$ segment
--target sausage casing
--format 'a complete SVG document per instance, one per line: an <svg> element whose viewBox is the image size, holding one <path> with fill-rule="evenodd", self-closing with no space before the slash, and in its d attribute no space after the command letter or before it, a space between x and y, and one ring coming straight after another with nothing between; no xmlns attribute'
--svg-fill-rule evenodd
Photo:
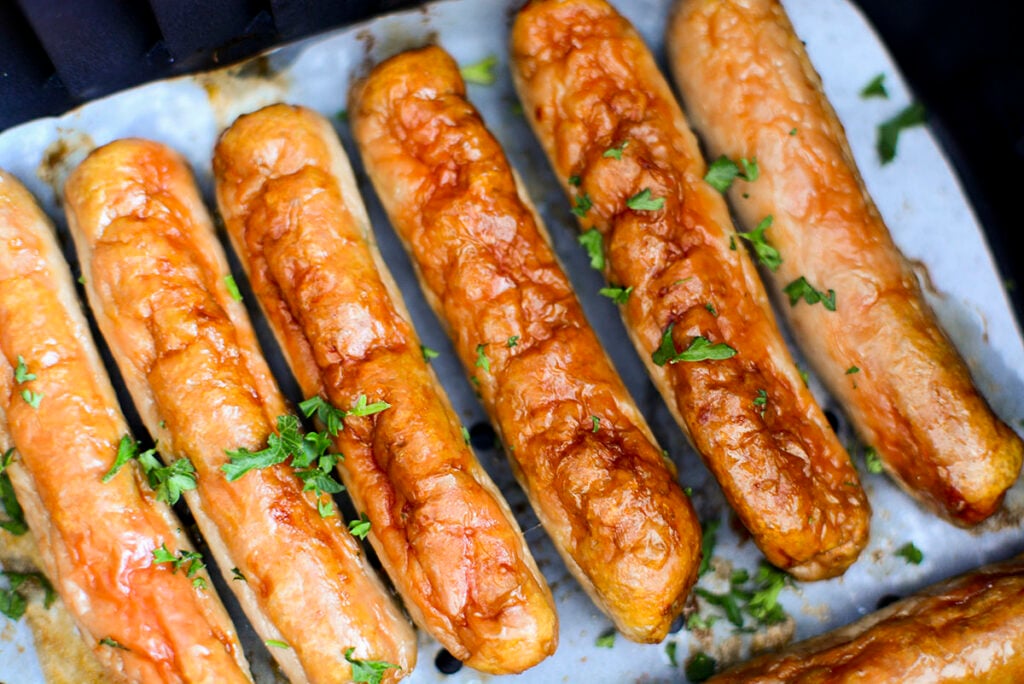
<svg viewBox="0 0 1024 684"><path fill-rule="evenodd" d="M800 344L826 385L844 406L861 438L876 449L887 469L906 490L961 526L977 523L993 513L1021 469L1022 441L993 413L972 383L969 371L924 301L915 275L893 241L860 176L843 131L802 45L778 0L688 0L678 4L667 32L672 67L696 128L713 154L757 160L761 175L755 182L734 184L730 194L738 216L751 230L769 214L774 219L766 235L783 259L770 280L780 290L799 277L835 291L835 311L808 305L783 306Z"/></svg>
<svg viewBox="0 0 1024 684"><path fill-rule="evenodd" d="M873 684L975 684L1020 682L1024 677L1024 613L1019 609L1024 598L1024 556L989 566L933 586L867 616L847 626L794 645L779 653L764 655L709 680L718 683L807 683L869 682Z"/></svg>
<svg viewBox="0 0 1024 684"><path fill-rule="evenodd" d="M142 417L166 459L188 458L196 470L196 489L184 494L208 543L244 610L282 669L293 682L334 682L352 670L343 653L352 647L355 658L381 660L402 667L385 671L389 682L408 674L416 659L413 633L337 515L322 518L315 502L288 464L254 469L232 483L221 469L229 460L227 450L261 450L287 408L262 357L242 303L233 300L224 279L230 271L186 164L175 152L155 142L122 139L96 150L69 176L63 196L93 310ZM232 566L245 578L233 580Z"/></svg>
<svg viewBox="0 0 1024 684"><path fill-rule="evenodd" d="M869 509L854 468L803 381L781 337L755 269L736 237L723 198L703 180L705 164L683 115L646 46L627 21L602 0L548 1L529 2L516 17L511 38L513 75L526 114L580 216L580 226L599 230L607 257L606 277L617 286L634 288L623 310L626 326L653 379L679 423L717 479L734 510L768 560L803 580L839 575L857 556L867 540ZM716 347L726 358L690 361Z"/></svg>
<svg viewBox="0 0 1024 684"><path fill-rule="evenodd" d="M91 649L116 681L155 682L250 682L249 669L232 623L213 590L197 591L191 577L154 562L154 551L164 545L172 549L192 549L170 507L157 500L134 463L103 483L103 479L114 463L122 437L129 433L78 302L69 270L48 221L29 193L15 178L0 171L0 446L4 451L13 446L17 454L7 471L40 551L41 564Z"/></svg>
<svg viewBox="0 0 1024 684"><path fill-rule="evenodd" d="M379 65L351 94L350 118L368 173L415 264L433 307L450 330L462 362L471 371L482 400L501 435L517 477L574 575L625 636L654 643L663 639L694 583L700 558L700 527L688 498L683 493L644 420L608 360L548 242L544 228L521 194L501 148L467 98L456 63L439 47L407 52Z"/></svg>
<svg viewBox="0 0 1024 684"><path fill-rule="evenodd" d="M557 639L557 622L551 595L503 498L471 452L443 389L427 366L400 296L373 242L368 219L346 156L329 122L310 110L277 104L239 118L222 136L215 151L214 166L218 203L227 228L249 274L250 281L306 396L321 395L336 408L348 411L360 400L389 403L390 407L372 415L348 417L335 442L345 458L340 471L356 505L372 521L369 538L412 616L456 657L475 668L492 673L519 672L553 653Z"/></svg>

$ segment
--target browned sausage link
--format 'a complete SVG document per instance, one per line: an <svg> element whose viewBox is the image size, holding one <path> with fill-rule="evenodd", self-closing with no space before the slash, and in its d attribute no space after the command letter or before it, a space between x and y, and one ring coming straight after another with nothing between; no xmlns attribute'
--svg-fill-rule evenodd
<svg viewBox="0 0 1024 684"><path fill-rule="evenodd" d="M627 21L601 0L531 2L517 15L512 34L513 74L528 117L581 216L580 226L600 230L608 256L607 276L616 285L635 288L623 311L628 329L656 385L722 487L731 504L769 561L805 580L841 574L866 543L869 511L854 468L800 377L778 331L756 271L735 237L723 199L701 179L706 169L696 143L649 51ZM669 352L680 353L694 345L718 345L724 357L732 348L736 355L718 360L665 362ZM604 154L615 147L621 154Z"/></svg>
<svg viewBox="0 0 1024 684"><path fill-rule="evenodd" d="M0 171L0 447L16 446L16 457L8 472L39 547L43 567L79 627L89 647L117 681L156 682L249 682L248 667L235 631L212 587L201 591L193 587L193 579L205 579L205 571L190 578L154 561L154 551L164 546L176 552L191 548L170 508L153 497L133 462L103 483L117 456L119 444L128 430L78 304L70 274L49 223L28 192L14 178Z"/></svg>
<svg viewBox="0 0 1024 684"><path fill-rule="evenodd" d="M467 99L457 65L442 49L434 47L402 54L378 66L350 98L352 126L370 175L395 226L413 256L436 311L450 328L463 364L471 371L484 403L501 434L517 474L539 516L578 579L623 634L638 641L660 641L679 612L695 578L700 556L700 528L691 505L665 464L645 422L606 357L534 215L519 194L503 152Z"/></svg>
<svg viewBox="0 0 1024 684"><path fill-rule="evenodd" d="M168 459L189 458L197 473L197 490L185 494L202 531L226 574L235 566L246 580L229 582L263 640L284 641L288 647L272 647L272 653L292 682L335 682L352 670L343 654L351 647L356 658L384 660L403 668L386 670L390 682L407 675L415 660L412 633L337 515L324 518L288 463L253 470L232 483L221 469L233 449L261 450L286 407L259 350L242 304L232 300L223 279L229 270L187 167L178 155L158 143L124 139L94 151L71 175L65 189L66 206L93 308L143 418Z"/></svg>
<svg viewBox="0 0 1024 684"><path fill-rule="evenodd" d="M229 232L247 268L254 288L307 396L322 393L337 408L350 411L362 396L369 404L382 401L391 406L370 416L350 416L336 441L345 458L341 472L357 506L371 520L370 540L415 619L458 658L487 672L518 672L537 663L555 650L557 624L552 599L501 496L461 437L459 424L437 380L426 366L400 297L372 241L369 223L345 154L328 122L309 110L277 105L240 118L220 139L214 161L218 201Z"/></svg>
<svg viewBox="0 0 1024 684"><path fill-rule="evenodd" d="M994 512L1021 469L1022 443L992 412L973 384L968 369L941 329L923 298L913 272L899 252L860 177L842 127L823 92L820 81L780 4L775 0L724 1L694 0L678 4L668 34L673 69L697 128L715 155L757 159L761 177L754 183L735 183L731 195L738 215L750 230L770 214L774 220L766 235L783 260L770 279L779 290L800 277L836 292L836 311L803 304L783 306L802 346L831 391L840 399L861 437L876 448L888 470L908 491L962 526L979 522Z"/></svg>
<svg viewBox="0 0 1024 684"><path fill-rule="evenodd" d="M867 682L882 684L910 684L927 682L931 684L992 684L1024 681L1024 613L1019 609L1024 597L1024 557L1019 556L1010 561L986 567L933 586L837 630L797 644L778 653L762 656L708 680L717 684L765 682L782 683Z"/></svg>

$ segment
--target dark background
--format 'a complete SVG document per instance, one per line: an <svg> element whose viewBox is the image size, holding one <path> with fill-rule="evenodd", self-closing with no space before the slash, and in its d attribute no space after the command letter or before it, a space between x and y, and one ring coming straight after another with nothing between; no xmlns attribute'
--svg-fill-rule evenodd
<svg viewBox="0 0 1024 684"><path fill-rule="evenodd" d="M414 0L154 0L147 3L119 0L0 0L0 131L29 119L63 112L86 100L145 81L230 63L275 44L418 3ZM1012 0L967 3L948 0L855 0L878 30L916 95L928 110L930 124L956 167L984 227L1019 319L1024 321L1024 254L1017 249L1018 207L1024 171L1024 59L1017 43L1024 28L1024 3Z"/></svg>

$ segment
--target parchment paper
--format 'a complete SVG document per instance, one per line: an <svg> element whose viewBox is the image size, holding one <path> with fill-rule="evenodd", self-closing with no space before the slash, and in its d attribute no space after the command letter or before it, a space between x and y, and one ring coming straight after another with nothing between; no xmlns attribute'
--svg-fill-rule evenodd
<svg viewBox="0 0 1024 684"><path fill-rule="evenodd" d="M442 330L423 299L408 262L360 168L343 116L349 83L380 60L403 49L437 41L464 64L495 54L499 59L496 84L469 87L470 97L503 145L547 221L555 243L589 317L659 439L678 464L683 485L691 488L703 521L721 519L716 565L720 576L733 567L755 570L761 554L737 537L720 492L670 416L627 339L614 304L596 293L603 284L578 245L569 207L539 147L520 114L507 69L507 26L517 0L449 0L302 41L225 71L153 83L88 104L64 116L37 121L0 133L0 166L17 175L36 194L64 237L67 233L54 190L63 172L94 146L125 136L149 137L170 144L188 157L210 201L210 156L217 133L239 114L278 100L308 105L333 118L357 171L384 256L402 289L424 343L442 352L433 363L467 427L487 421ZM881 167L874 148L876 126L912 101L897 69L864 18L846 0L785 0L786 5L845 127L866 181L899 246L917 264L930 302L972 369L979 387L1000 415L1019 431L1024 413L1024 347L1008 301L977 221L951 168L926 127L903 133L895 162ZM874 609L882 597L905 594L927 584L1024 549L1020 524L1024 495L1020 482L1008 495L1003 511L974 531L958 530L921 509L882 475L868 474L845 417L812 376L810 384L824 406L838 417L838 432L858 463L874 510L870 545L843 578L785 588L780 599L794 620L773 631L804 638L846 623ZM503 454L487 446L476 449L482 462L504 491L554 592L561 620L561 645L554 656L518 678L488 677L466 668L448 677L433 666L439 645L421 632L419 665L408 681L629 682L684 681L682 664L690 654L704 649L725 660L746 657L752 638L720 619L710 634L680 630L665 641L676 644L679 666L671 666L665 644L641 646L617 637L612 648L598 648L594 641L610 627L565 569L512 478ZM0 682L34 684L42 680L27 627L7 623L0 637ZM660 60L669 0L618 1L619 9L633 21ZM291 400L301 398L260 316L235 259L231 262L273 368ZM238 623L260 682L274 681L266 650L240 617ZM878 73L884 73L891 99L860 99L859 90ZM924 552L923 563L912 566L893 552L910 540ZM700 585L721 592L728 584L711 572ZM220 593L235 617L241 614L221 581Z"/></svg>

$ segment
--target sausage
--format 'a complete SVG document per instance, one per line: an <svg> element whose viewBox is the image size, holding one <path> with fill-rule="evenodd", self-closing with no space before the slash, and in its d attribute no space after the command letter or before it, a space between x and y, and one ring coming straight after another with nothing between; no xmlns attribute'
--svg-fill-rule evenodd
<svg viewBox="0 0 1024 684"><path fill-rule="evenodd" d="M646 46L628 22L602 0L543 0L528 3L515 18L510 41L513 78L527 117L573 203L582 229L596 230L607 259L605 274L612 284L634 290L622 310L627 329L652 378L678 422L720 484L729 503L769 561L804 581L839 575L854 561L867 541L869 509L854 467L803 381L781 337L753 262L739 245L723 198L703 180L705 164L684 116Z"/></svg>
<svg viewBox="0 0 1024 684"><path fill-rule="evenodd" d="M223 134L215 150L214 170L217 199L227 230L247 270L253 288L306 396L328 402L335 410L350 412L334 443L345 456L340 473L356 505L371 521L369 539L414 619L456 657L476 669L492 673L521 672L555 651L558 623L552 597L503 498L472 453L443 389L425 362L400 295L376 247L349 162L329 122L310 110L277 104L240 118ZM360 415L356 407L382 402L390 407L371 415Z"/></svg>
<svg viewBox="0 0 1024 684"><path fill-rule="evenodd" d="M6 470L38 547L40 564L77 626L88 648L106 668L106 680L144 682L251 682L248 666L232 623L213 589L197 590L192 580L209 581L202 570L190 577L154 562L155 549L193 550L168 504L158 501L133 462L104 482L129 431L75 295L71 277L50 224L27 190L12 176L0 171L0 450L14 458ZM77 680L85 682L90 668L86 663Z"/></svg>
<svg viewBox="0 0 1024 684"><path fill-rule="evenodd" d="M638 641L661 642L690 591L700 560L700 527L690 502L677 483L647 425L606 356L548 242L545 230L520 190L501 149L467 99L457 64L440 48L432 47L400 54L377 67L350 95L350 121L368 172L395 227L414 260L430 302L447 327L510 456L514 472L574 576L624 635Z"/></svg>
<svg viewBox="0 0 1024 684"><path fill-rule="evenodd" d="M775 0L716 1L688 0L677 4L668 31L672 67L697 129L713 154L757 160L761 176L754 182L733 184L731 199L740 220L751 230L768 215L774 217L766 236L782 257L780 266L768 274L773 288L780 291L798 278L834 291L835 311L802 303L783 307L799 343L830 391L840 400L862 440L876 449L889 473L911 494L959 525L977 524L994 512L1021 469L1022 442L990 409L972 382L969 371L924 301L915 275L899 251L861 179L841 125L823 91L821 82L780 4Z"/></svg>
<svg viewBox="0 0 1024 684"><path fill-rule="evenodd" d="M381 660L399 667L385 670L387 682L407 675L415 663L415 641L411 630L337 515L321 516L316 496L305 492L290 463L254 469L232 482L221 468L230 461L227 451L263 449L274 429L275 420L289 411L260 352L243 305L229 295L226 261L186 163L173 151L157 142L127 139L94 150L69 177L64 189L65 206L93 311L142 418L168 463L187 458L195 469L196 488L184 495L225 577L259 635L291 682L335 682L352 674L348 658ZM234 581L234 567L244 579Z"/></svg>
<svg viewBox="0 0 1024 684"><path fill-rule="evenodd" d="M1024 597L1024 557L1019 556L1009 561L984 567L931 587L866 616L849 625L792 646L783 651L758 657L709 680L718 684L736 683L857 682L908 684L927 682L931 684L1018 682L1024 677L1024 615L1019 608Z"/></svg>

